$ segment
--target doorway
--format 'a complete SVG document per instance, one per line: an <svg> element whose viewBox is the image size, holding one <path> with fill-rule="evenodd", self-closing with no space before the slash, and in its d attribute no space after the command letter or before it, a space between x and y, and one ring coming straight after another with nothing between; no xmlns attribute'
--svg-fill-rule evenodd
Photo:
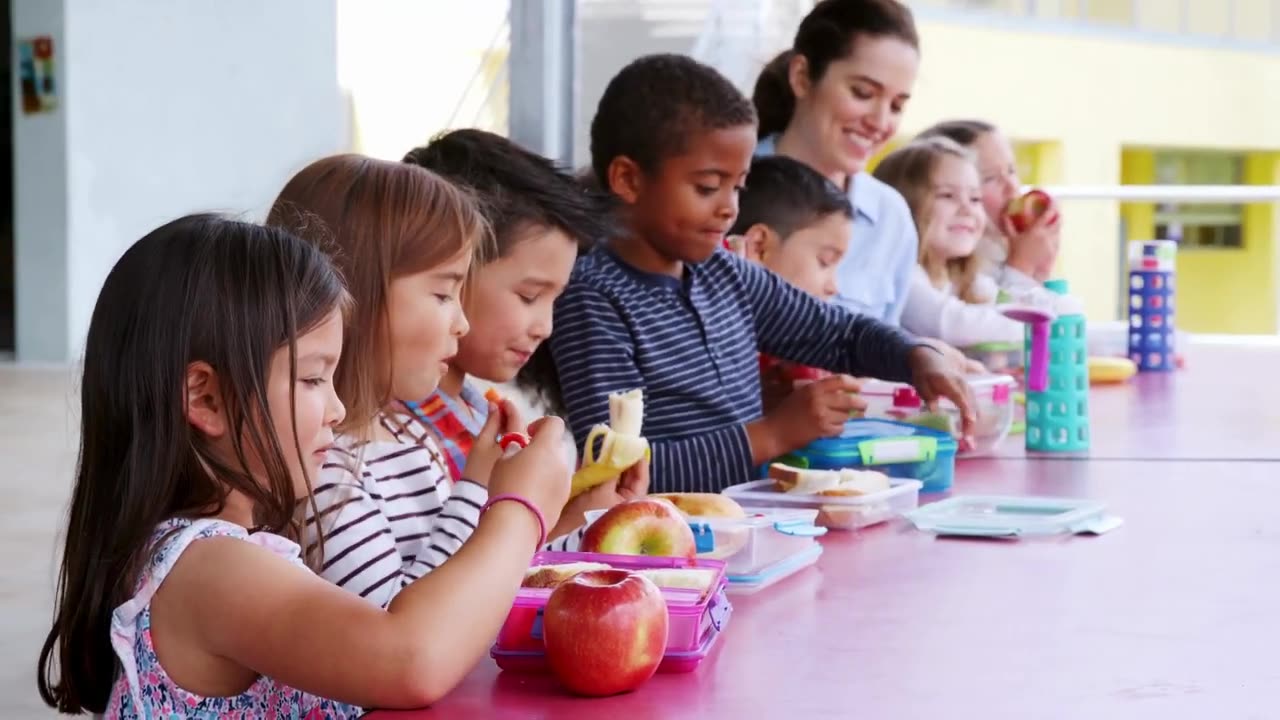
<svg viewBox="0 0 1280 720"><path fill-rule="evenodd" d="M0 61L3 65L5 82L0 83L0 94L3 98L3 110L0 114L0 356L6 356L16 351L16 278L15 243L13 229L13 117L12 90L12 44L10 6L9 0L0 0L0 40L3 44Z"/></svg>

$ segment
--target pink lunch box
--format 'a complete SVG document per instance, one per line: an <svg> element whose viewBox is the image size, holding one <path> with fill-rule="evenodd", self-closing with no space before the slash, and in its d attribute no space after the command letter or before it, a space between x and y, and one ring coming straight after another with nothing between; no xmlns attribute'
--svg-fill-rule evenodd
<svg viewBox="0 0 1280 720"><path fill-rule="evenodd" d="M732 609L726 595L725 562L717 560L577 553L539 552L533 557L532 566L581 562L605 563L617 569L632 570L655 568L704 568L716 571L711 590L704 595L695 590L665 588L661 591L668 607L669 625L666 653L660 672L686 672L695 668L712 648ZM518 593L508 616L491 651L491 655L503 670L535 672L546 670L541 629L542 612L552 590L523 588Z"/></svg>

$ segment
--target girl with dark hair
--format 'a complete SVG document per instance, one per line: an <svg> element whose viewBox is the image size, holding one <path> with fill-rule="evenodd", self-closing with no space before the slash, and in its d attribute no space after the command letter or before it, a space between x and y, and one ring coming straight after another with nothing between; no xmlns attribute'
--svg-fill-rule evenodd
<svg viewBox="0 0 1280 720"><path fill-rule="evenodd" d="M54 622L40 655L38 685L44 702L64 713L103 713L109 718L166 717L304 717L320 720L358 717L359 706L416 707L433 702L454 687L481 657L508 611L538 538L538 518L516 501L492 506L446 576L417 582L384 611L316 577L302 560L296 512L347 414L333 387L350 300L338 275L320 251L285 231L202 215L178 219L150 233L127 250L107 276L91 318L84 358L79 459L59 580ZM557 453L562 427L555 420L540 428L529 447L494 470L492 482L521 490L554 515L568 493L568 480Z"/></svg>

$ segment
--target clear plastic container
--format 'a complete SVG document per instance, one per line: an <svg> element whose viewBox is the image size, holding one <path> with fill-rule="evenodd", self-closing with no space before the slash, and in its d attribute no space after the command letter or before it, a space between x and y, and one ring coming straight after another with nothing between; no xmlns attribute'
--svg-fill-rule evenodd
<svg viewBox="0 0 1280 720"><path fill-rule="evenodd" d="M748 576L757 574L769 567L817 546L816 538L825 533L827 529L815 526L817 510L788 508L782 509L773 508L751 513L746 518L690 517L689 523L694 532L698 548L698 558L722 560L726 563L725 572L733 583L732 576ZM586 513L587 524L591 524L607 511L593 510Z"/></svg>
<svg viewBox="0 0 1280 720"><path fill-rule="evenodd" d="M966 347L961 351L968 357L981 363L992 373L1011 373L1020 374L1024 366L1024 343L1004 343L992 342Z"/></svg>
<svg viewBox="0 0 1280 720"><path fill-rule="evenodd" d="M959 438L961 425L959 409L948 399L941 399L939 413L930 413L911 385L872 380L864 383L860 393L868 403L865 417L886 419L929 427L950 432L954 438ZM977 420L974 435L974 447L960 452L959 456L975 456L989 454L1008 436L1014 422L1015 408L1013 397L1017 381L1010 375L984 375L966 378L977 402Z"/></svg>
<svg viewBox="0 0 1280 720"><path fill-rule="evenodd" d="M881 523L917 508L922 484L919 480L891 479L891 489L882 492L859 496L830 496L789 494L777 491L773 480L763 479L729 487L721 492L745 507L774 507L803 508L817 510L816 524L830 529L853 530Z"/></svg>
<svg viewBox="0 0 1280 720"><path fill-rule="evenodd" d="M676 674L692 672L710 655L727 625L731 613L726 612L719 623L705 638L700 647L691 651L667 651L656 672L667 674ZM490 655L501 670L513 672L535 674L551 672L545 654L545 650L521 651L502 650L495 644L490 651Z"/></svg>
<svg viewBox="0 0 1280 720"><path fill-rule="evenodd" d="M731 595L749 595L769 587L815 564L824 551L820 544L814 544L812 547L784 559L755 573L738 575L729 575L726 592Z"/></svg>
<svg viewBox="0 0 1280 720"><path fill-rule="evenodd" d="M585 562L604 563L621 570L634 570L656 568L697 568L714 570L715 574L710 591L704 593L694 590L662 588L662 594L667 604L669 619L667 652L692 652L701 647L707 635L719 626L731 607L724 593L725 577L725 562L716 560L571 552L539 552L534 555L531 566ZM544 649L541 630L542 614L552 590L548 588L521 588L500 631L494 649L504 652L540 652Z"/></svg>

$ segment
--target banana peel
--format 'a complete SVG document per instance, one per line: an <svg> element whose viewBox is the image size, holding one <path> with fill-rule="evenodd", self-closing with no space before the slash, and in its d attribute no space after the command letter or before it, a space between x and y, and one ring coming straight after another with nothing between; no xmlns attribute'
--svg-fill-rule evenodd
<svg viewBox="0 0 1280 720"><path fill-rule="evenodd" d="M643 396L640 388L624 393L614 393L609 395L610 423L595 425L588 435L584 448L583 459L578 471L572 476L570 498L575 497L616 477L639 462L650 458L651 454L648 442L641 434L643 418Z"/></svg>

